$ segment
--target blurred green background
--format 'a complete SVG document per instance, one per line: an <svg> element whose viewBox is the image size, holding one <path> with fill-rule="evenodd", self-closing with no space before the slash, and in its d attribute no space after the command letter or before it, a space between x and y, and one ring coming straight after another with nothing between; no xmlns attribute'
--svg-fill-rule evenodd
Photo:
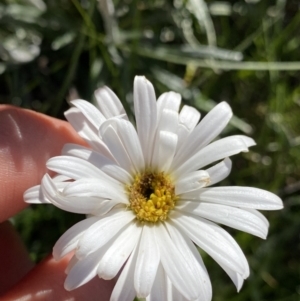
<svg viewBox="0 0 300 301"><path fill-rule="evenodd" d="M166 0L123 1L113 0L2 0L0 6L0 102L31 109L61 118L68 107L67 100L79 97L92 101L94 89L105 84L110 86L122 100L128 114L132 116L132 88L134 75L145 75L155 86L157 95L170 90L181 93L184 103L195 106L204 114L220 101L226 100L233 109L235 116L222 135L245 134L254 138L257 144L250 152L233 157L233 172L222 184L260 187L278 194L284 200L285 208L281 212L266 212L271 225L267 241L234 230L228 229L240 244L250 263L251 275L239 294L225 273L207 256L203 256L212 280L215 301L260 301L264 300L289 301L300 300L300 125L300 0L242 0L238 1ZM31 206L15 217L13 221L24 239L32 257L37 262L50 252L57 239L68 227L84 217L63 212L51 206Z"/></svg>

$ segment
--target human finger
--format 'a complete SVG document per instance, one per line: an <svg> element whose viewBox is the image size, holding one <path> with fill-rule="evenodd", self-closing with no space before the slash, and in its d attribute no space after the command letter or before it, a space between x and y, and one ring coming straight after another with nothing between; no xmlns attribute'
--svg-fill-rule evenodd
<svg viewBox="0 0 300 301"><path fill-rule="evenodd" d="M26 206L23 200L23 195L24 191L32 186L39 184L41 178L46 171L45 163L51 157L60 154L62 148L65 143L70 143L85 144L84 142L67 122L53 118L47 116L30 110L21 109L13 106L2 105L0 108L0 188L0 222L5 220L17 213Z"/></svg>
<svg viewBox="0 0 300 301"><path fill-rule="evenodd" d="M72 291L66 291L63 286L66 275L64 272L71 256L67 256L58 262L53 259L52 256L49 256L32 270L31 272L6 294L0 299L0 301L14 301L18 300L35 301L44 301L48 300L63 301L106 301L110 299L110 295L114 285L114 281L106 281L97 277L83 286Z"/></svg>
<svg viewBox="0 0 300 301"><path fill-rule="evenodd" d="M0 262L1 260L0 269L0 295L7 291L14 285L32 269L34 265L30 259L25 247L19 236L10 222L7 221L0 224Z"/></svg>

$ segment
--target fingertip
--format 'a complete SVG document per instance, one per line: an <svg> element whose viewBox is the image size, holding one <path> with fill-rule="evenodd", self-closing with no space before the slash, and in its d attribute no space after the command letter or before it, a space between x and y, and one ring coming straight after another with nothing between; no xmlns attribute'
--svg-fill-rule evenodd
<svg viewBox="0 0 300 301"><path fill-rule="evenodd" d="M0 196L0 221L6 220L28 205L23 200L23 194L25 190L39 183L42 176L46 171L45 163L51 157L60 154L62 148L65 143L73 143L86 145L83 141L72 128L69 123L32 111L10 106L4 105L0 107L0 181L1 185Z"/></svg>

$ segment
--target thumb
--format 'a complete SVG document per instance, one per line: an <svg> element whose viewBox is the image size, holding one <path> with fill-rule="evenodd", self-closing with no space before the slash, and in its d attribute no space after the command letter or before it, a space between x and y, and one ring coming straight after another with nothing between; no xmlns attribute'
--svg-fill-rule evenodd
<svg viewBox="0 0 300 301"><path fill-rule="evenodd" d="M72 291L66 291L63 286L66 275L64 272L70 259L70 255L65 257L57 263L51 256L48 257L38 265L24 278L5 295L0 300L1 301L14 301L18 300L43 301L53 300L58 301L108 301L114 286L114 281L106 281L97 277L81 287Z"/></svg>

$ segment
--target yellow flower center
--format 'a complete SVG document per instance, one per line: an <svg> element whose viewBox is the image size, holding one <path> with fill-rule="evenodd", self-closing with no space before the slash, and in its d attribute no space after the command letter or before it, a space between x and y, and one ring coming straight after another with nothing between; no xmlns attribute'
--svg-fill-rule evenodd
<svg viewBox="0 0 300 301"><path fill-rule="evenodd" d="M175 188L171 181L169 176L165 175L164 172L151 172L147 171L141 174L137 174L132 185L127 187L127 189L129 196L129 201L130 203L129 208L136 214L136 218L141 221L153 222L164 221L167 219L169 211L174 208L175 204L177 198L175 194Z"/></svg>

